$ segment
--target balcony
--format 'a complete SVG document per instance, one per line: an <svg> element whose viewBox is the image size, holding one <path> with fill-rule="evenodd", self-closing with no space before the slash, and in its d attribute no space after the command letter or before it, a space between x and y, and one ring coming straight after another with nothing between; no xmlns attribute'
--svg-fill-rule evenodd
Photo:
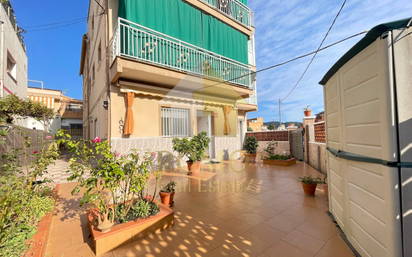
<svg viewBox="0 0 412 257"><path fill-rule="evenodd" d="M136 60L153 64L159 66L168 68L219 81L226 81L232 84L245 87L252 89L251 76L250 77L251 70L249 66L244 64L174 38L121 18L119 18L112 38L110 42L111 52L111 61L113 62L117 56L125 57Z"/></svg>
<svg viewBox="0 0 412 257"><path fill-rule="evenodd" d="M249 28L254 27L254 13L247 6L236 0L198 0L212 6L214 8L218 10L225 15L231 17L229 18L233 19Z"/></svg>

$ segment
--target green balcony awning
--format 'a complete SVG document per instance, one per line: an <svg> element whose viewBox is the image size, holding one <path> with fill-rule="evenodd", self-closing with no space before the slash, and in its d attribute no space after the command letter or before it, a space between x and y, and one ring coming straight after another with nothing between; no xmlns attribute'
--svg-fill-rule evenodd
<svg viewBox="0 0 412 257"><path fill-rule="evenodd" d="M175 38L216 53L244 64L248 64L248 36L207 14L180 0L119 0L119 7L118 16L122 18Z"/></svg>

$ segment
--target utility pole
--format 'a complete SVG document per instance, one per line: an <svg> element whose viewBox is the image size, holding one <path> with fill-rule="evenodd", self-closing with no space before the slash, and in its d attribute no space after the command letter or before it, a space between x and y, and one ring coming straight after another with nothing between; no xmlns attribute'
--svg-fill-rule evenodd
<svg viewBox="0 0 412 257"><path fill-rule="evenodd" d="M274 131L275 129L275 127L274 118L272 122L273 128Z"/></svg>
<svg viewBox="0 0 412 257"><path fill-rule="evenodd" d="M280 121L279 128L281 124L281 102L282 104L281 99L279 99L279 123Z"/></svg>

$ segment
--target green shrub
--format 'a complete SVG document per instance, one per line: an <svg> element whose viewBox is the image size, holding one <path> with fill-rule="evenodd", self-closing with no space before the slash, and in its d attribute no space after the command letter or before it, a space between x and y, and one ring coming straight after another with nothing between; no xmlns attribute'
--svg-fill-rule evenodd
<svg viewBox="0 0 412 257"><path fill-rule="evenodd" d="M312 175L310 175L308 176L300 177L298 178L298 182L301 182L305 184L323 184L323 180L318 176L319 177L312 177Z"/></svg>
<svg viewBox="0 0 412 257"><path fill-rule="evenodd" d="M209 148L210 139L211 138L207 137L207 132L203 131L202 132L196 135L190 140L187 139L189 138L183 138L181 139L177 138L173 138L172 142L173 144L173 150L177 152L183 156L186 156L189 160L190 161L194 162L201 161L204 156L205 150Z"/></svg>
<svg viewBox="0 0 412 257"><path fill-rule="evenodd" d="M244 148L246 150L247 154L253 154L257 152L257 149L259 145L257 140L256 137L252 136L253 137L248 137L245 139Z"/></svg>

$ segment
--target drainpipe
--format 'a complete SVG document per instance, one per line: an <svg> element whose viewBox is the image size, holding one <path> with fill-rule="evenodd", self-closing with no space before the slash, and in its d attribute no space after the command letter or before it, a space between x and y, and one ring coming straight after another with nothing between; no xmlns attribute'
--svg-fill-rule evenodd
<svg viewBox="0 0 412 257"><path fill-rule="evenodd" d="M111 143L111 101L110 96L111 88L110 75L109 73L110 69L109 64L110 66L110 59L109 44L110 40L109 35L109 1L105 1L105 15L106 19L105 23L106 27L106 65L107 85L107 99L108 103L107 114L107 134L108 138L107 139L109 143L110 145Z"/></svg>
<svg viewBox="0 0 412 257"><path fill-rule="evenodd" d="M0 21L1 25L1 29L0 42L1 46L0 47L0 58L1 68L0 75L1 93L1 97L3 97L4 87L4 69L5 71L4 62L4 22L2 21Z"/></svg>

